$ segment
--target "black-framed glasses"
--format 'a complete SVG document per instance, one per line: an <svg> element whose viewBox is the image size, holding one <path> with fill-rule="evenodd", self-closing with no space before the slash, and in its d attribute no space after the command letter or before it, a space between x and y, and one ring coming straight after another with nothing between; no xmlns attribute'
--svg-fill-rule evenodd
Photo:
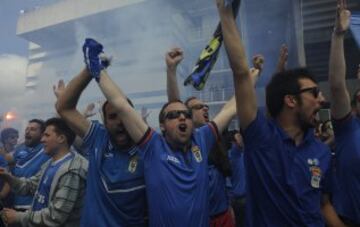
<svg viewBox="0 0 360 227"><path fill-rule="evenodd" d="M189 108L191 109L199 110L205 108L209 109L209 106L206 104L197 104L192 106Z"/></svg>
<svg viewBox="0 0 360 227"><path fill-rule="evenodd" d="M185 118L190 119L192 118L192 114L191 111L187 110L173 110L175 111L170 111L166 113L164 117L165 119L169 119L170 120L179 118L181 115L182 114L183 114Z"/></svg>
<svg viewBox="0 0 360 227"><path fill-rule="evenodd" d="M319 87L309 87L311 88L306 88L302 89L295 93L296 94L300 94L306 92L312 93L311 94L315 97L313 98L318 98L319 95L321 91L320 91Z"/></svg>

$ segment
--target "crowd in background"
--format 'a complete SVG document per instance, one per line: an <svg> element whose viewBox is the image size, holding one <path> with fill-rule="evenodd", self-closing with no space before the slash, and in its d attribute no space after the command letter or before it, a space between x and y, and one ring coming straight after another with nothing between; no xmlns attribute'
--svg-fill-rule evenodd
<svg viewBox="0 0 360 227"><path fill-rule="evenodd" d="M14 127L1 130L0 171L1 226L180 226L192 227L279 226L360 226L360 89L350 96L346 86L346 64L344 55L344 36L349 28L351 12L347 10L346 0L337 0L338 4L331 45L329 71L330 100L325 100L314 75L306 68L286 69L288 51L286 45L281 47L276 71L266 87L266 109L258 109L255 89L256 83L262 72L265 58L260 55L254 56L250 67L231 7L226 4L227 0L215 0L221 23L223 40L234 79L235 94L226 103L213 119L209 118L209 106L197 97L190 97L182 102L177 81L177 67L185 57L181 48L170 49L165 55L168 102L164 103L159 114L159 132L153 129L145 122L149 114L144 108L139 115L132 102L117 84L113 82L106 69L111 66L109 59L104 55L105 47L96 40L87 38L83 46L85 67L66 85L61 79L53 88L57 100L55 104L58 116L46 120L34 119L29 121L24 134L24 143L18 145L19 133ZM102 122L91 120L94 104L89 105L85 112L78 111L77 104L81 95L89 83L96 83L106 100L101 107ZM227 130L230 123L235 117L240 121L239 130Z"/></svg>

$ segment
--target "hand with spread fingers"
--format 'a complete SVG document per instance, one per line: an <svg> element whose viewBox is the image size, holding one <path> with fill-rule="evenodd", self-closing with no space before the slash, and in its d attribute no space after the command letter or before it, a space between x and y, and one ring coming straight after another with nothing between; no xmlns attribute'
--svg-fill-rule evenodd
<svg viewBox="0 0 360 227"><path fill-rule="evenodd" d="M53 89L54 95L55 95L57 99L64 93L65 89L65 84L63 80L59 80L57 85L53 85Z"/></svg>
<svg viewBox="0 0 360 227"><path fill-rule="evenodd" d="M335 24L334 31L337 35L341 35L345 34L348 29L349 29L350 23L351 14L349 10L347 8L346 0L338 0L337 3L337 12Z"/></svg>

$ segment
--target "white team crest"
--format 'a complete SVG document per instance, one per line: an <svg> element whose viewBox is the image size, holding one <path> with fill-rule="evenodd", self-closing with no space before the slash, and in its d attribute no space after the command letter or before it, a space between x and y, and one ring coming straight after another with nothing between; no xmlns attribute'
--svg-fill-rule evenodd
<svg viewBox="0 0 360 227"><path fill-rule="evenodd" d="M194 156L196 161L199 162L203 161L202 160L202 157L200 149L197 145L194 145L191 149L192 152Z"/></svg>
<svg viewBox="0 0 360 227"><path fill-rule="evenodd" d="M138 162L138 158L139 157L135 156L131 158L129 162L128 171L132 173L134 173L136 170Z"/></svg>
<svg viewBox="0 0 360 227"><path fill-rule="evenodd" d="M311 186L314 188L320 188L320 185L322 174L321 168L318 165L320 164L318 159L314 158L316 159L310 160L312 159L308 159L308 163L310 166L311 180Z"/></svg>

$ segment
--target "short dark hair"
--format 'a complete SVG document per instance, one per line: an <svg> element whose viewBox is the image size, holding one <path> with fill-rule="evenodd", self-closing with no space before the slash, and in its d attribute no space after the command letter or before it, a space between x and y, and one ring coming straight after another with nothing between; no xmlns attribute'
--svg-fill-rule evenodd
<svg viewBox="0 0 360 227"><path fill-rule="evenodd" d="M106 107L109 103L110 104L108 100L107 100L103 103L102 107L103 121L105 125L106 122ZM126 98L126 99L130 105L130 106L134 108L134 106L132 102L129 98Z"/></svg>
<svg viewBox="0 0 360 227"><path fill-rule="evenodd" d="M5 140L9 138L11 135L16 134L17 136L19 135L18 130L17 130L13 128L6 128L2 130L1 133L1 142L4 143L5 143Z"/></svg>
<svg viewBox="0 0 360 227"><path fill-rule="evenodd" d="M59 118L50 118L45 123L45 125L46 127L50 126L54 126L54 130L57 134L61 134L65 136L66 137L68 146L70 147L73 143L75 139L76 135L63 119Z"/></svg>
<svg viewBox="0 0 360 227"><path fill-rule="evenodd" d="M314 75L306 68L295 68L297 69L288 70L281 72L279 72L273 75L269 83L266 87L266 105L269 113L271 117L275 118L279 115L283 108L284 100L284 96L291 94L296 94L300 89L299 79L308 79L316 83L317 83Z"/></svg>
<svg viewBox="0 0 360 227"><path fill-rule="evenodd" d="M197 99L197 97L193 96L188 97L185 101L184 103L189 109L189 102L195 99Z"/></svg>
<svg viewBox="0 0 360 227"><path fill-rule="evenodd" d="M174 101L170 101L164 104L161 109L159 115L159 121L160 125L162 123L164 123L165 119L165 112L166 106L167 108L170 104L175 103L180 103L185 104L180 100L172 100Z"/></svg>
<svg viewBox="0 0 360 227"><path fill-rule="evenodd" d="M46 126L44 121L39 119L32 119L27 123L37 123L40 127L41 132L43 133L45 130Z"/></svg>

